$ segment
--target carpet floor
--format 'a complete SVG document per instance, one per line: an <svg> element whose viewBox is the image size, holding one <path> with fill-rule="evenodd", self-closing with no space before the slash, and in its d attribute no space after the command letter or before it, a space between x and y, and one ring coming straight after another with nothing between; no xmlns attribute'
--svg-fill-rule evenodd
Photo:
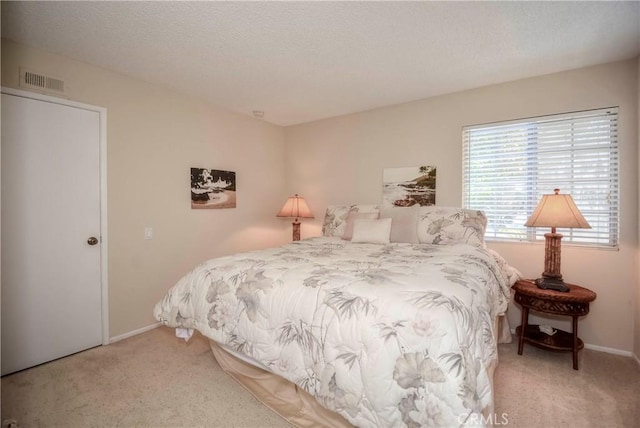
<svg viewBox="0 0 640 428"><path fill-rule="evenodd" d="M1 381L1 416L4 428L14 421L22 428L62 426L69 427L291 427L285 421L262 405L223 372L215 361L206 341L202 336L196 335L187 343L174 337L173 330L162 327L110 345L92 349L4 377ZM523 356L517 356L517 343L499 345L499 363L495 377L496 396L495 423L509 428L531 427L638 427L640 419L640 369L631 358L587 350L580 351L580 371L572 370L571 354L549 352L525 345Z"/></svg>

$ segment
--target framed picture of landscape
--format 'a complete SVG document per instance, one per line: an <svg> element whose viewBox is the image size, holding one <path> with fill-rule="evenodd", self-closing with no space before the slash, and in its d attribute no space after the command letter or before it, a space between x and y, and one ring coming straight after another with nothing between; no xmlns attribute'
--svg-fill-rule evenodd
<svg viewBox="0 0 640 428"><path fill-rule="evenodd" d="M416 205L426 206L427 205L435 205L436 199L436 166L419 166L417 167L391 168L385 168L383 172L383 182L382 203L383 207L389 207L398 206L402 207Z"/></svg>
<svg viewBox="0 0 640 428"><path fill-rule="evenodd" d="M191 168L191 209L209 209L232 208L236 208L236 172L201 168Z"/></svg>

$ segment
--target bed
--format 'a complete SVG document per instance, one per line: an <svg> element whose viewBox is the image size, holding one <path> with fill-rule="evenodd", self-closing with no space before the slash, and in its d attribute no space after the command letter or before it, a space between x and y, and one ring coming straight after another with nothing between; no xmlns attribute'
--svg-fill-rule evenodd
<svg viewBox="0 0 640 428"><path fill-rule="evenodd" d="M506 312L510 286L517 278L517 273L496 253L485 248L483 238L486 221L483 212L444 207L415 207L383 209L373 206L330 206L324 218L323 235L279 247L208 260L195 268L170 289L154 309L155 318L170 327L196 330L211 340L213 352L221 366L271 408L297 426L449 426L484 425L481 415L493 410L492 372L497 362L497 319Z"/></svg>

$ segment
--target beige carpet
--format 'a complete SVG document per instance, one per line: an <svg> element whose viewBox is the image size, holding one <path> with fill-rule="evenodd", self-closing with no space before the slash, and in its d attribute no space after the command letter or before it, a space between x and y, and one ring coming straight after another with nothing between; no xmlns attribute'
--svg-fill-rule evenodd
<svg viewBox="0 0 640 428"><path fill-rule="evenodd" d="M569 427L573 428L590 427L640 427L640 366L631 358L586 349L579 352L579 371L572 369L572 354L567 352L552 352L525 344L522 357L517 354L517 342L506 345L499 345L499 364L495 376L496 399L496 412L498 416L505 412L508 416L508 427Z"/></svg>
<svg viewBox="0 0 640 428"><path fill-rule="evenodd" d="M175 338L172 330L163 327L105 347L100 347L2 378L2 421L17 420L19 427L108 427L113 426L142 427L289 427L287 423L264 407L220 370L203 338L197 334L188 344ZM525 345L524 355L518 357L515 344L500 345L500 363L496 372L496 411L498 424L509 427L636 427L640 418L640 368L629 358L585 350L581 352L579 372L572 370L570 353L552 353Z"/></svg>

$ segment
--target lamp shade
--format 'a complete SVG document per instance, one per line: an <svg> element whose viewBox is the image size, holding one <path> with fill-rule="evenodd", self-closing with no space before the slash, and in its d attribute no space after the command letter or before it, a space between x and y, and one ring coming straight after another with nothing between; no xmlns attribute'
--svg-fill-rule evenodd
<svg viewBox="0 0 640 428"><path fill-rule="evenodd" d="M535 210L524 225L530 227L575 228L592 228L583 216L575 204L573 198L568 194L559 194L559 189L554 189L554 194L547 194L543 195Z"/></svg>
<svg viewBox="0 0 640 428"><path fill-rule="evenodd" d="M293 197L289 197L284 205L281 210L277 213L276 217L308 218L314 218L313 214L306 203L304 199L297 194L296 193Z"/></svg>

